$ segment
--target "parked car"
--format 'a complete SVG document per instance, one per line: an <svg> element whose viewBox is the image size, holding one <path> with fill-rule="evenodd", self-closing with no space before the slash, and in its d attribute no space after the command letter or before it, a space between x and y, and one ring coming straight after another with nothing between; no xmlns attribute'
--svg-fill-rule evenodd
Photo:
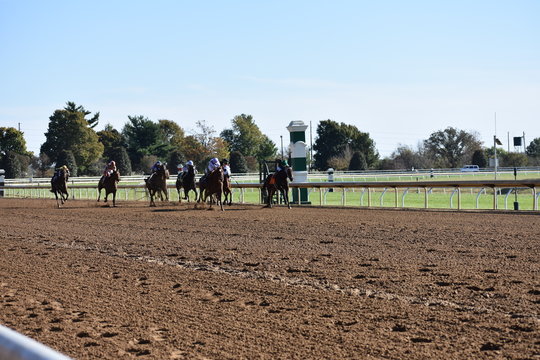
<svg viewBox="0 0 540 360"><path fill-rule="evenodd" d="M478 172L480 169L478 165L466 165L460 170L463 172Z"/></svg>

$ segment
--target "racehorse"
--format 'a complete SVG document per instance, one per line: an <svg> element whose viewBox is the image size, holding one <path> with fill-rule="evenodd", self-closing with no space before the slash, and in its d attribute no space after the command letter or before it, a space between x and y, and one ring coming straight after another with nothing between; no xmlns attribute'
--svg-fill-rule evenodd
<svg viewBox="0 0 540 360"><path fill-rule="evenodd" d="M101 190L105 188L105 197L104 202L107 202L108 195L112 193L113 199L113 207L115 207L115 200L117 189L118 183L120 180L120 174L118 170L114 170L109 176L102 176L99 181L98 186L98 197L97 201L100 201Z"/></svg>
<svg viewBox="0 0 540 360"><path fill-rule="evenodd" d="M163 202L163 198L162 194L164 194L166 200L169 201L168 197L166 180L169 178L169 173L165 166L161 166L158 170L150 175L150 177L145 179L146 187L148 190L150 197L150 206L156 206L154 200L154 196L159 196Z"/></svg>
<svg viewBox="0 0 540 360"><path fill-rule="evenodd" d="M198 202L202 201L203 203L206 202L207 197L215 195L217 203L219 204L222 211L224 211L222 199L224 177L223 173L223 169L220 167L207 175L203 176L199 182L200 192ZM212 203L211 201L210 210L212 207Z"/></svg>
<svg viewBox="0 0 540 360"><path fill-rule="evenodd" d="M69 195L67 191L67 182L70 175L69 170L67 169L60 168L51 179L51 191L55 194L56 202L59 209L60 205L58 195L60 195L61 205L68 199Z"/></svg>
<svg viewBox="0 0 540 360"><path fill-rule="evenodd" d="M293 181L292 168L287 166L274 174L268 175L263 185L263 191L266 190L267 196L267 203L266 207L272 208L273 195L279 191L282 194L283 198L289 209L291 208L289 201L288 195L289 189L288 180Z"/></svg>
<svg viewBox="0 0 540 360"><path fill-rule="evenodd" d="M225 204L230 206L232 203L232 195L231 184L231 180L229 175L224 175L223 187L224 201Z"/></svg>
<svg viewBox="0 0 540 360"><path fill-rule="evenodd" d="M184 200L190 201L189 196L189 191L191 190L195 192L195 201L197 201L198 193L196 188L195 175L195 170L193 165L188 165L188 169L187 173L183 173L179 174L176 183L176 187L178 192L179 198L180 203L182 198L181 193L181 189L184 188Z"/></svg>

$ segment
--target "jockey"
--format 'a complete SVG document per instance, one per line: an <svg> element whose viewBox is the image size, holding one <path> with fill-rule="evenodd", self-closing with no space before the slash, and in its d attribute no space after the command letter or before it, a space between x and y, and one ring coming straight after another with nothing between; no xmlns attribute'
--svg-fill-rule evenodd
<svg viewBox="0 0 540 360"><path fill-rule="evenodd" d="M278 160L277 162L276 169L276 173L280 171L285 169L285 168L289 166L287 160Z"/></svg>
<svg viewBox="0 0 540 360"><path fill-rule="evenodd" d="M210 174L212 172L220 167L221 165L218 159L214 157L210 160L208 165L205 171L206 175Z"/></svg>
<svg viewBox="0 0 540 360"><path fill-rule="evenodd" d="M117 171L116 164L114 160L111 160L106 166L104 171L103 176L108 177L115 171Z"/></svg>
<svg viewBox="0 0 540 360"><path fill-rule="evenodd" d="M186 162L186 164L183 168L183 172L186 173L188 172L189 168L189 166L193 166L195 173L196 173L195 167L193 162L194 161L190 160Z"/></svg>
<svg viewBox="0 0 540 360"><path fill-rule="evenodd" d="M152 167L151 169L152 173L154 173L161 169L162 169L163 165L162 165L161 161L157 161Z"/></svg>
<svg viewBox="0 0 540 360"><path fill-rule="evenodd" d="M222 164L223 172L224 176L226 176L230 177L232 175L228 160L227 159L223 159L221 163Z"/></svg>
<svg viewBox="0 0 540 360"><path fill-rule="evenodd" d="M60 172L63 171L69 176L70 174L68 167L66 165L62 165L61 167L56 168L56 170L54 174L53 179L60 176Z"/></svg>

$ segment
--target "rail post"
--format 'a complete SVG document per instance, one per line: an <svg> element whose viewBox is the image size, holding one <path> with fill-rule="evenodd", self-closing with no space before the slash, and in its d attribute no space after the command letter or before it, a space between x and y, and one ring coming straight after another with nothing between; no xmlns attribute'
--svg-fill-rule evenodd
<svg viewBox="0 0 540 360"><path fill-rule="evenodd" d="M4 177L5 171L4 169L0 169L0 187L2 187L0 190L0 197L4 197L4 192L3 185L4 187L5 183Z"/></svg>

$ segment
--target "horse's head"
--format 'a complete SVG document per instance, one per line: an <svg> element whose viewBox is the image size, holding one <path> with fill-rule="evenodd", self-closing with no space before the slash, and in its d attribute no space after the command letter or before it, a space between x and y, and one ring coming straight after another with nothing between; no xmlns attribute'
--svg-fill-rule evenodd
<svg viewBox="0 0 540 360"><path fill-rule="evenodd" d="M285 169L285 171L287 175L287 176L292 183L293 179L292 168L289 166L288 165Z"/></svg>

